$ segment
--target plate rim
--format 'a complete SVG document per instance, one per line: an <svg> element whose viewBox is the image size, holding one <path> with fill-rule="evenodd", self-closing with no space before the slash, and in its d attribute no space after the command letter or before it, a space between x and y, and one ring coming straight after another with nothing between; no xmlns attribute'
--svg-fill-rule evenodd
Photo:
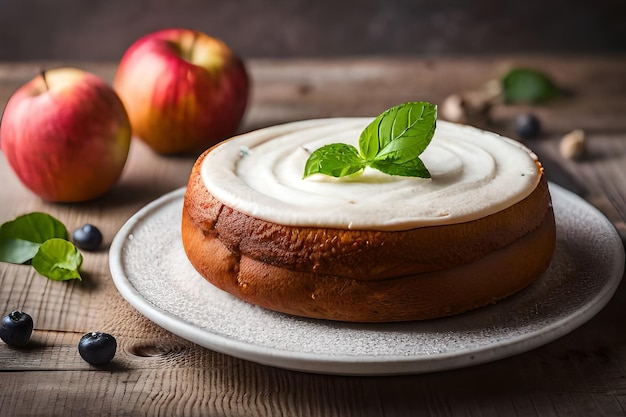
<svg viewBox="0 0 626 417"><path fill-rule="evenodd" d="M599 210L581 197L553 183L548 183L552 194L567 199L573 204L580 205L600 220L614 232L611 237L621 248L616 245L612 255L611 276L601 290L573 313L539 329L512 337L495 345L483 345L464 352L458 350L428 355L383 355L361 356L343 355L323 356L307 352L299 352L256 345L203 329L153 304L133 286L125 271L122 259L125 243L137 224L165 205L177 203L183 198L186 187L182 187L169 192L145 205L129 218L114 237L109 250L109 265L114 283L122 296L129 304L151 321L182 338L214 351L264 365L305 372L340 375L390 375L415 374L461 368L505 358L531 350L562 337L579 327L598 313L610 300L620 284L624 271L625 254L623 245L616 228Z"/></svg>

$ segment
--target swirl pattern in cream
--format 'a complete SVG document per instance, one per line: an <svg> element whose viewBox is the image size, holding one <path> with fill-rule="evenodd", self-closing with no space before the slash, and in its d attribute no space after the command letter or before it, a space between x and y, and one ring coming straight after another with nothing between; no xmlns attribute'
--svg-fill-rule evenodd
<svg viewBox="0 0 626 417"><path fill-rule="evenodd" d="M432 174L432 179L391 176L369 168L360 175L337 179L321 175L302 178L305 164L310 152L325 144L339 142L350 143L358 147L359 134L373 118L331 118L289 123L265 128L238 136L214 148L202 162L202 178L209 192L224 204L248 215L282 225L379 230L405 230L425 226L460 223L477 219L502 210L522 200L534 190L541 178L536 156L518 142L475 128L439 121L432 142L420 157Z"/></svg>

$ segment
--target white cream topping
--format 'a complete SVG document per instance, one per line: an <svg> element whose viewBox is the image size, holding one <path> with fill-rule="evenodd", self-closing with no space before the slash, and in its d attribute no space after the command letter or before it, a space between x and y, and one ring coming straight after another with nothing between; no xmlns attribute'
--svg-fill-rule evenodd
<svg viewBox="0 0 626 417"><path fill-rule="evenodd" d="M360 176L337 178L320 175L303 178L304 167L310 152L326 144L341 142L358 146L359 134L373 118L332 118L289 123L262 129L241 135L218 146L207 155L201 167L202 178L209 192L224 204L248 215L267 221L284 225L377 230L406 230L418 227L457 223L474 220L500 211L522 200L534 190L540 178L535 155L516 141L470 127L439 121L432 142L420 157L431 173L432 179L391 176L369 168Z"/></svg>

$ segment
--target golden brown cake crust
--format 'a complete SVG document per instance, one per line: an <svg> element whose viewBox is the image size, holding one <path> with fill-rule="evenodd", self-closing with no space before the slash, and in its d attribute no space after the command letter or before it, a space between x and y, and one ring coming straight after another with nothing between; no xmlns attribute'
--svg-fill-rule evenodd
<svg viewBox="0 0 626 417"><path fill-rule="evenodd" d="M224 205L210 194L204 185L200 173L201 163L210 149L199 158L192 170L184 200L182 230L182 239L188 258L201 275L218 287L248 302L278 311L308 317L347 321L374 322L416 320L455 314L490 303L514 293L534 281L549 265L555 245L555 224L546 180L542 174L536 189L524 200L502 211L474 221L451 225L425 227L404 231L371 231L285 226L254 218Z"/></svg>

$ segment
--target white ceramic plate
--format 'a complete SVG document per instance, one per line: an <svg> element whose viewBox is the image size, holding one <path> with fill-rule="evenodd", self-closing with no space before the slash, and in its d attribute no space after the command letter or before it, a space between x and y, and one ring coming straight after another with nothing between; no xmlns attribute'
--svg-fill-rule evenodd
<svg viewBox="0 0 626 417"><path fill-rule="evenodd" d="M624 249L618 234L611 223L598 211L576 195L550 184L557 223L557 247L553 261L547 272L529 288L499 303L454 317L427 321L393 324L351 324L300 318L270 311L245 303L211 285L198 274L187 260L182 247L180 229L183 188L167 194L143 208L124 225L113 241L110 252L110 266L114 281L123 297L142 314L167 330L209 349L259 363L289 369L330 374L375 375L418 373L462 367L494 360L523 352L547 343L573 330L594 316L609 300L618 286L624 272Z"/></svg>

